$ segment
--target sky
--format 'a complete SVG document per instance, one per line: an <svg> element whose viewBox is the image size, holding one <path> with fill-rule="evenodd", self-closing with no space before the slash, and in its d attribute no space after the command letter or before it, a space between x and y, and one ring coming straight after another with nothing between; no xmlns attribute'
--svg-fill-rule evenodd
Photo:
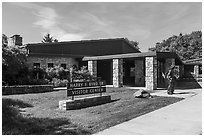
<svg viewBox="0 0 204 137"><path fill-rule="evenodd" d="M60 41L72 41L96 39L119 38L127 38L139 42L139 47L142 52L148 51L148 48L155 46L156 43L164 40L174 35L185 34L189 34L193 31L202 30L202 3L200 2L147 2L142 3L142 2L90 2L37 2L32 3L30 2L2 2L2 33L10 37L15 34L20 34L23 38L23 44L32 43L40 43L43 37L46 33L50 33L52 36Z"/></svg>

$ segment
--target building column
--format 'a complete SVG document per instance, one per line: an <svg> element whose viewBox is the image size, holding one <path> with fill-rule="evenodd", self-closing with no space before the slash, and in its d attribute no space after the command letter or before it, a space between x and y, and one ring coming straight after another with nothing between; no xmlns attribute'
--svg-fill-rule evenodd
<svg viewBox="0 0 204 137"><path fill-rule="evenodd" d="M88 69L91 75L95 77L97 77L97 61L95 60L93 61L88 61Z"/></svg>
<svg viewBox="0 0 204 137"><path fill-rule="evenodd" d="M199 66L198 65L194 65L194 73L195 77L198 77L199 73Z"/></svg>
<svg viewBox="0 0 204 137"><path fill-rule="evenodd" d="M122 87L123 83L123 59L113 59L113 87Z"/></svg>
<svg viewBox="0 0 204 137"><path fill-rule="evenodd" d="M135 60L135 86L142 87L144 86L145 77L144 76L144 60L140 60L142 59L138 60Z"/></svg>
<svg viewBox="0 0 204 137"><path fill-rule="evenodd" d="M157 89L157 61L156 57L146 57L145 60L146 73L145 75L146 87L148 90L152 90Z"/></svg>

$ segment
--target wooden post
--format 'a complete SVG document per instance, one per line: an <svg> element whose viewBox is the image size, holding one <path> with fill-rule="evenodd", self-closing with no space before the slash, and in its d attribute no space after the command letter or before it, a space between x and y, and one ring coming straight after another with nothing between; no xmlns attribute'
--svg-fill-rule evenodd
<svg viewBox="0 0 204 137"><path fill-rule="evenodd" d="M73 67L71 67L70 70L70 82L73 82ZM74 100L74 96L72 96L71 99Z"/></svg>
<svg viewBox="0 0 204 137"><path fill-rule="evenodd" d="M74 96L72 96L72 100L74 100Z"/></svg>
<svg viewBox="0 0 204 137"><path fill-rule="evenodd" d="M39 72L37 70L37 81L39 78Z"/></svg>
<svg viewBox="0 0 204 137"><path fill-rule="evenodd" d="M98 80L100 88L101 89L102 85L101 87L100 80ZM102 92L100 92L100 97L102 97Z"/></svg>
<svg viewBox="0 0 204 137"><path fill-rule="evenodd" d="M72 79L73 75L73 68L71 66L70 71L70 82L73 82L73 77Z"/></svg>

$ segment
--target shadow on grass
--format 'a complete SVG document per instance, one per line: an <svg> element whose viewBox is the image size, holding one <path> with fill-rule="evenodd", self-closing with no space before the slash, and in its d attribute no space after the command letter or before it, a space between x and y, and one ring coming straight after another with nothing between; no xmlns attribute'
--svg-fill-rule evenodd
<svg viewBox="0 0 204 137"><path fill-rule="evenodd" d="M197 89L202 88L200 84L195 80L191 81L178 81L177 84L176 89Z"/></svg>
<svg viewBox="0 0 204 137"><path fill-rule="evenodd" d="M20 113L19 108L33 107L30 105L21 101L17 100L7 99L3 99L2 102L2 134L5 135L46 135L50 134L51 135L55 135L59 134L61 135L66 134L70 135L87 134L91 134L90 131L86 130L71 123L69 119L59 118L58 119L42 118L29 117L25 116Z"/></svg>
<svg viewBox="0 0 204 137"><path fill-rule="evenodd" d="M21 108L32 107L34 107L32 105L24 102L20 100L15 100L7 98L3 98L2 101L2 106L7 106L5 107L14 106Z"/></svg>
<svg viewBox="0 0 204 137"><path fill-rule="evenodd" d="M115 99L113 100L112 100L104 102L100 102L92 104L85 104L78 106L77 106L74 108L73 108L69 110L74 110L87 108L101 105L107 104L121 100L119 99Z"/></svg>
<svg viewBox="0 0 204 137"><path fill-rule="evenodd" d="M196 87L194 86L190 87L177 87L174 89L182 90L195 89L201 89L203 87L199 86Z"/></svg>

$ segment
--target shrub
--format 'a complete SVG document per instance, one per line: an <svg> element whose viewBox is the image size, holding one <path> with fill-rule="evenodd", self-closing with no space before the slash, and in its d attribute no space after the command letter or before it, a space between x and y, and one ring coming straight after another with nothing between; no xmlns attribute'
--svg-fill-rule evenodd
<svg viewBox="0 0 204 137"><path fill-rule="evenodd" d="M47 77L46 75L47 79L51 80L50 81L54 78L61 79L61 80L65 79L69 80L67 79L70 79L70 73L68 69L64 69L63 67L56 66L53 68L48 68L46 69Z"/></svg>
<svg viewBox="0 0 204 137"><path fill-rule="evenodd" d="M49 84L49 80L47 79L30 79L26 85L44 85Z"/></svg>
<svg viewBox="0 0 204 137"><path fill-rule="evenodd" d="M72 76L73 81L92 81L97 79L97 78L92 76L88 70L86 66L82 66L84 67L81 67L81 69L73 72L73 78Z"/></svg>
<svg viewBox="0 0 204 137"><path fill-rule="evenodd" d="M41 68L32 68L34 69L30 69L29 72L29 77L32 79L37 79L37 80L41 79L45 79L47 74L45 70Z"/></svg>
<svg viewBox="0 0 204 137"><path fill-rule="evenodd" d="M53 87L66 87L68 82L69 82L69 81L65 79L64 80L56 79L58 78L53 78L51 83L55 86Z"/></svg>
<svg viewBox="0 0 204 137"><path fill-rule="evenodd" d="M22 47L15 45L17 46L12 46L2 45L2 81L5 81L1 84L8 85L15 85L23 83L25 83L25 78L27 77L28 69L26 65L26 49Z"/></svg>
<svg viewBox="0 0 204 137"><path fill-rule="evenodd" d="M70 82L70 73L68 69L65 69L61 67L57 66L53 68L47 68L46 70L47 74L46 77L50 82L50 83L54 85L54 87L66 87L68 82ZM80 70L74 69L73 68L72 79L74 82L91 81L96 80L97 78L92 76L89 71L88 71L86 66L82 66Z"/></svg>

